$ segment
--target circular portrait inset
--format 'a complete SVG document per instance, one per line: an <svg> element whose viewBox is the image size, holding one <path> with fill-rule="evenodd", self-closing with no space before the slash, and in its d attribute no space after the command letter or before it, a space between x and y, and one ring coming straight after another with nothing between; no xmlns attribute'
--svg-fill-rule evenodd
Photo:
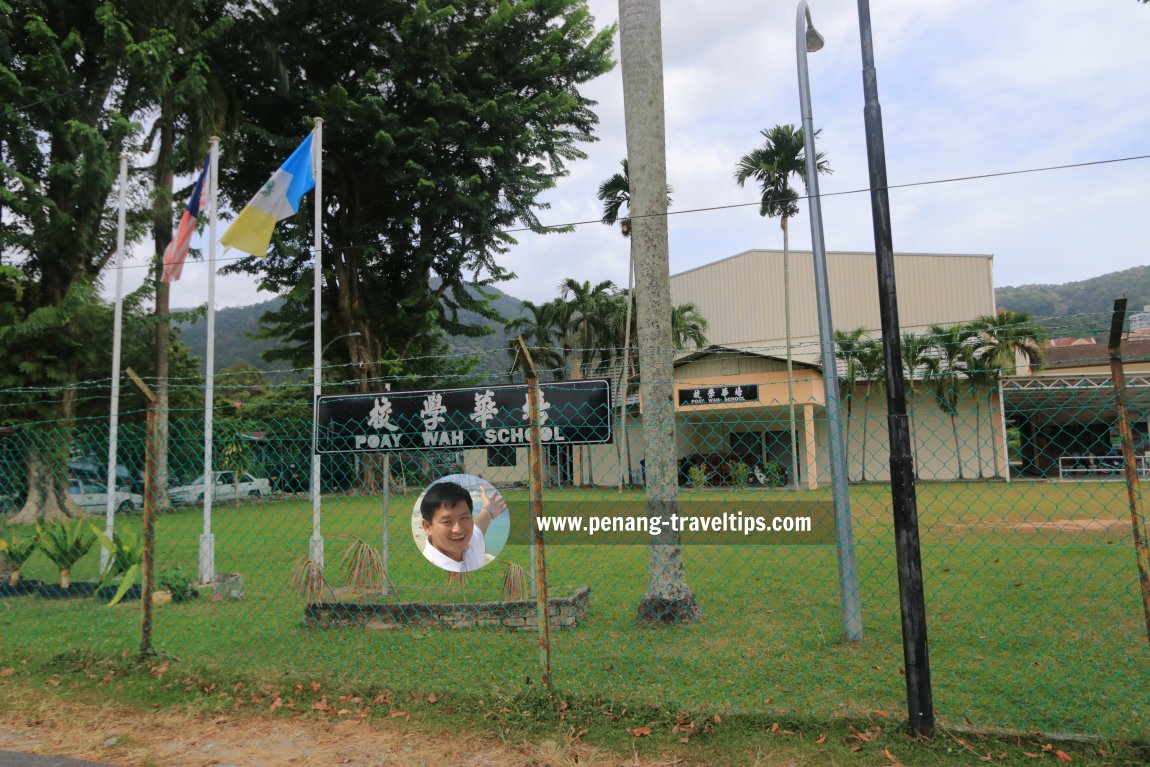
<svg viewBox="0 0 1150 767"><path fill-rule="evenodd" d="M496 558L505 546L510 528L510 515L504 498L491 483L475 475L453 474L437 480L424 489L415 502L412 518L412 531L416 546L427 560L442 569L453 572L469 572L479 569Z"/></svg>

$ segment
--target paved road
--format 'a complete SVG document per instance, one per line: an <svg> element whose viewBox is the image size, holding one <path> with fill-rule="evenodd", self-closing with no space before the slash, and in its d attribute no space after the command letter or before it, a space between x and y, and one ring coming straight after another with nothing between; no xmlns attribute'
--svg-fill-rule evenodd
<svg viewBox="0 0 1150 767"><path fill-rule="evenodd" d="M0 767L108 767L103 764L87 761L51 756L34 755L8 751L0 751Z"/></svg>

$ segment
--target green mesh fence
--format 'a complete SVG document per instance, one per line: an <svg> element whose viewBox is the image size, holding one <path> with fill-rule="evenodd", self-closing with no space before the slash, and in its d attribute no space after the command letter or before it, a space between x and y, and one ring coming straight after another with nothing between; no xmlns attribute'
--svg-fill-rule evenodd
<svg viewBox="0 0 1150 767"><path fill-rule="evenodd" d="M543 462L547 583L550 596L552 680L560 691L612 701L810 717L880 712L904 716L905 688L890 495L885 391L881 379L840 363L847 468L859 615L843 616L822 378L807 347L788 381L783 349L701 353L677 363L664 414L673 420L673 440L659 456L646 452L643 429L657 420L636 377L619 397L617 370L605 374L611 405L564 404L561 381L545 392ZM171 411L156 520L157 584L171 601L154 609L153 644L159 650L259 677L321 673L365 685L486 695L540 684L530 519L524 403L480 405L491 388L463 383L465 406L419 398L413 409L398 380L373 382L365 416L341 427L346 441L319 457L320 502L312 504L311 384L279 386L284 402L264 406L259 419L230 404L219 407L213 426L214 478L204 484L204 421L195 408ZM906 390L915 466L935 708L941 724L1144 736L1150 711L1148 647L1112 388L1102 346L1094 359L1069 372L1052 369L1014 376L930 357L907 373ZM137 649L141 640L139 597L108 608L111 591L93 594L102 570L98 542L70 564L67 590L45 542L19 562L35 528L12 523L4 530L7 570L20 569L23 579L3 578L4 645L49 654L83 646L113 653ZM11 522L52 507L106 528L108 415L11 425L0 437L1 500ZM473 503L472 525L483 532L482 566L449 573L428 559L421 547L439 535L434 512L425 531L418 503L430 483L453 475ZM142 522L145 440L143 411L121 413L114 523L128 563ZM653 536L647 516L648 489L665 476L694 527ZM1140 477L1148 480L1150 378L1140 378L1132 361L1127 385ZM692 597L699 613L644 611ZM580 438L610 422L611 442L576 444ZM844 641L844 619L861 620L862 641ZM173 384L185 402L203 388Z"/></svg>

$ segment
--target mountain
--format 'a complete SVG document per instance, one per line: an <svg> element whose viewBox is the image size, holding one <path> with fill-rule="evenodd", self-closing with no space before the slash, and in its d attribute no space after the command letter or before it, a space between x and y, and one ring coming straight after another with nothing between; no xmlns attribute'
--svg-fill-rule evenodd
<svg viewBox="0 0 1150 767"><path fill-rule="evenodd" d="M1150 265L1104 274L1090 279L1062 284L1032 284L995 288L996 305L1000 309L1032 313L1055 337L1092 335L1104 341L1108 333L1114 300L1124 295L1128 298L1127 313L1139 312L1150 303Z"/></svg>
<svg viewBox="0 0 1150 767"><path fill-rule="evenodd" d="M215 314L215 370L220 370L240 362L249 362L262 370L270 372L282 368L283 362L269 363L262 360L262 353L277 346L276 341L252 339L259 329L259 320L265 313L278 309L283 299L275 298L268 301L247 306L218 309ZM508 338L504 328L471 312L460 311L462 321L472 324L485 324L493 328L493 334L476 338L451 336L447 339L454 353L480 354L479 373L499 375L506 372L510 362L506 352ZM205 371L206 341L206 319L201 318L194 321L179 323L180 339L201 362L201 372ZM496 293L491 305L503 316L512 320L523 313L521 300L488 286L484 291ZM309 379L311 374L309 370L295 376L282 374L273 376L273 381L288 378Z"/></svg>

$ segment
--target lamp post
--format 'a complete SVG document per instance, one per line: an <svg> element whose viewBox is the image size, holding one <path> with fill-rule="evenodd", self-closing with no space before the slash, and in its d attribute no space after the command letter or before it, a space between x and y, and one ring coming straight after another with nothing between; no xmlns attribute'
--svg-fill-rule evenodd
<svg viewBox="0 0 1150 767"><path fill-rule="evenodd" d="M890 476L904 654L904 662L910 729L919 736L930 738L934 732L934 718L914 474L901 361L901 345L882 122L873 54L869 0L857 0L863 68L864 114L873 226L875 242L883 346L887 385L888 427L890 451Z"/></svg>
<svg viewBox="0 0 1150 767"><path fill-rule="evenodd" d="M848 641L861 641L863 637L857 570L853 537L846 455L840 409L840 401L830 302L817 167L817 163L806 53L820 50L825 42L814 27L806 0L797 5L796 38L797 67L806 171L805 180L809 205L820 345L824 385L837 549L840 586L840 602L844 632Z"/></svg>
<svg viewBox="0 0 1150 767"><path fill-rule="evenodd" d="M324 542L321 532L321 482L320 478L321 458L317 451L318 425L316 421L318 398L321 392L321 377L322 361L324 354L331 345L344 338L362 336L362 332L356 331L335 337L322 347L317 357L317 369L315 378L311 448L311 474L309 490L312 504L313 520L313 533L309 542L309 558L322 569L324 565Z"/></svg>

